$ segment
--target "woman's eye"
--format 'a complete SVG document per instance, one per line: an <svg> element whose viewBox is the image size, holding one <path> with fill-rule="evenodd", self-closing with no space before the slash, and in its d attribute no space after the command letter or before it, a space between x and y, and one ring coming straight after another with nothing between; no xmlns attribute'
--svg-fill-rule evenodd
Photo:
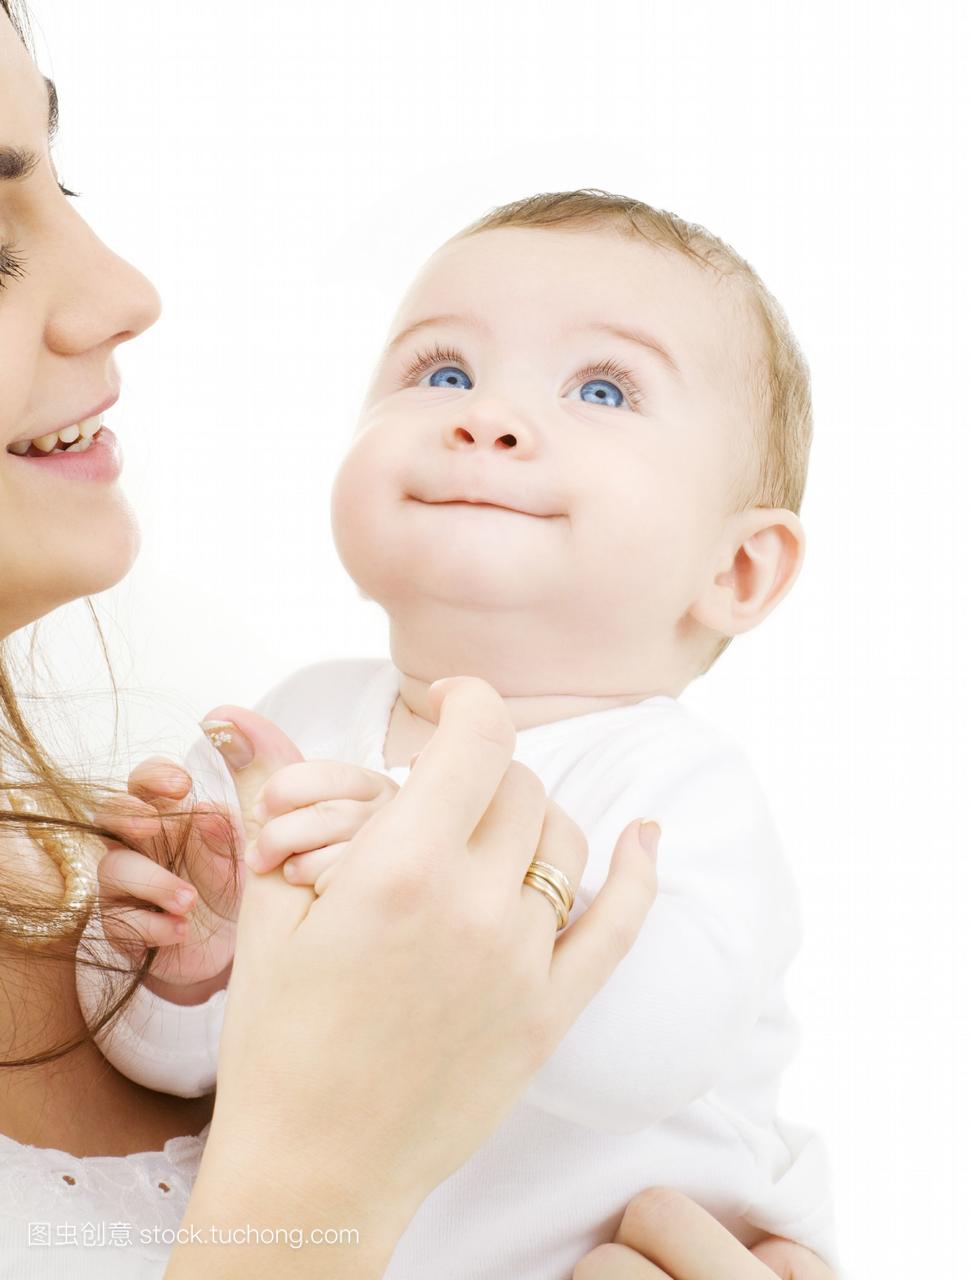
<svg viewBox="0 0 970 1280"><path fill-rule="evenodd" d="M445 366L435 370L430 376L427 386L440 387L470 389L471 382L466 373L462 370L454 366Z"/></svg>
<svg viewBox="0 0 970 1280"><path fill-rule="evenodd" d="M625 399L623 392L613 383L602 379L592 379L583 383L578 389L581 399L589 403L606 405L612 407L620 407Z"/></svg>

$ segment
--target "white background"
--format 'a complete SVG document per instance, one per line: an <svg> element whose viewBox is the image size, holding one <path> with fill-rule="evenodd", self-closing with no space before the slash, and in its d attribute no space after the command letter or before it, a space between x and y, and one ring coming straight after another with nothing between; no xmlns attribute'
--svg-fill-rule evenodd
<svg viewBox="0 0 970 1280"><path fill-rule="evenodd" d="M802 888L807 938L789 988L804 1025L804 1047L785 1084L785 1112L825 1130L833 1164L845 1265L854 1278L963 1275L955 1223L967 1203L967 828L961 804L968 773L968 678L962 652L968 618L967 531L967 8L950 3L690 3L654 0L463 2L376 0L255 4L248 0L33 0L41 62L60 87L63 133L54 160L97 232L156 281L165 305L158 327L120 354L127 388L109 419L127 451L127 486L141 514L146 546L132 578L103 601L133 748L174 744L217 701L249 702L290 669L323 657L383 653L383 617L346 580L329 544L328 486L399 294L442 239L493 206L539 191L594 186L638 197L708 226L750 260L786 308L812 367L817 433L804 512L810 546L801 582L772 619L736 644L684 700L730 729L755 758ZM105 685L79 611L49 623L59 674L92 688Z"/></svg>

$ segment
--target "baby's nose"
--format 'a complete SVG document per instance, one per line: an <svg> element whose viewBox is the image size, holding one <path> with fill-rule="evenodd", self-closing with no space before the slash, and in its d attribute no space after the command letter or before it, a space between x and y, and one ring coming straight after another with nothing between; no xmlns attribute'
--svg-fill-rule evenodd
<svg viewBox="0 0 970 1280"><path fill-rule="evenodd" d="M451 436L450 443L453 448L466 449L484 448L493 447L499 449L516 449L519 445L519 436L511 431L497 434L495 430L480 428L471 429L464 426L457 426L451 429Z"/></svg>
<svg viewBox="0 0 970 1280"><path fill-rule="evenodd" d="M526 460L536 456L540 444L537 428L529 416L521 412L506 399L498 397L483 397L453 407L441 425L443 444L450 450L461 452L503 452L518 460Z"/></svg>

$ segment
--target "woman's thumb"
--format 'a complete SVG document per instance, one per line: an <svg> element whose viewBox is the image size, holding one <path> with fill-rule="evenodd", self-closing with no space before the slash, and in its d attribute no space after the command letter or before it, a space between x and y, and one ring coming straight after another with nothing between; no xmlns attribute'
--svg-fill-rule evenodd
<svg viewBox="0 0 970 1280"><path fill-rule="evenodd" d="M259 828L252 818L252 810L258 794L266 780L278 769L288 764L302 762L303 753L280 728L267 718L247 709L230 705L222 705L210 711L202 722L202 729L209 741L220 753L228 766L234 781L248 841L253 839Z"/></svg>

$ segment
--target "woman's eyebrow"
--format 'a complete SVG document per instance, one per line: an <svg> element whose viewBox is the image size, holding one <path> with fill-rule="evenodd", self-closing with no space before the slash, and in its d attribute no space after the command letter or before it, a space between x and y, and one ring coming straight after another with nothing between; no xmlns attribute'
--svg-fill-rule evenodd
<svg viewBox="0 0 970 1280"><path fill-rule="evenodd" d="M26 148L0 145L0 181L19 181L30 175L40 163L40 157L37 153ZM45 77L43 79L48 91L48 116L47 129L49 146L53 142L57 134L59 114L57 89L53 81Z"/></svg>

